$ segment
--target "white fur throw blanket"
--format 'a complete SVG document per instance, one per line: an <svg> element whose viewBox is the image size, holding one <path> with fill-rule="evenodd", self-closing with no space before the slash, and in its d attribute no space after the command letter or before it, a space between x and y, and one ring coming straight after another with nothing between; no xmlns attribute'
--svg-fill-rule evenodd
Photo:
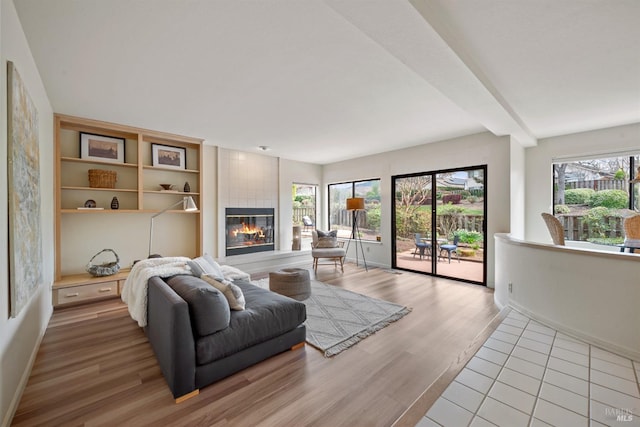
<svg viewBox="0 0 640 427"><path fill-rule="evenodd" d="M127 304L129 313L133 320L137 321L140 327L146 326L147 322L147 302L148 280L152 277L156 276L163 277L168 277L179 274L192 274L190 269L186 263L191 260L186 257L167 257L163 258L153 258L140 261L134 265L126 280L121 293L121 300Z"/></svg>
<svg viewBox="0 0 640 427"><path fill-rule="evenodd" d="M232 281L238 279L243 279L250 280L250 275L247 273L232 266L226 265L220 265L220 268L223 274L226 281Z"/></svg>

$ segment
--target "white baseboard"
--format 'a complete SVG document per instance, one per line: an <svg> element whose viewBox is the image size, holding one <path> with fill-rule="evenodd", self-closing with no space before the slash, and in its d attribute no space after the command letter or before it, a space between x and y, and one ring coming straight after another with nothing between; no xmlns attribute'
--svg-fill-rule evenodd
<svg viewBox="0 0 640 427"><path fill-rule="evenodd" d="M640 361L640 352L608 342L586 333L578 331L539 315L530 311L516 303L510 301L509 306L513 309L530 318L537 321L542 324L556 330L592 345L636 361Z"/></svg>

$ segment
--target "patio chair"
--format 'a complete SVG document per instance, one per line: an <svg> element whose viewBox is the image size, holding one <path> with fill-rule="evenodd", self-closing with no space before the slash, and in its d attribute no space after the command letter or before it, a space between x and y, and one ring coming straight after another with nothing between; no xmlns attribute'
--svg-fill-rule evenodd
<svg viewBox="0 0 640 427"><path fill-rule="evenodd" d="M415 256L418 252L421 260L424 256L431 256L431 251L432 247L430 243L423 241L420 233L414 233L415 243L415 249L413 253L413 257L415 258Z"/></svg>
<svg viewBox="0 0 640 427"><path fill-rule="evenodd" d="M459 242L459 237L458 235L454 235L454 239L452 244L443 244L439 246L440 256L442 257L443 252L447 252L449 264L450 264L451 260L451 256L454 252L457 258L458 262L460 262L460 258L458 253L457 250L457 246Z"/></svg>
<svg viewBox="0 0 640 427"><path fill-rule="evenodd" d="M304 230L307 231L310 227L314 227L314 223L313 222L309 216L303 216L302 221L303 219Z"/></svg>
<svg viewBox="0 0 640 427"><path fill-rule="evenodd" d="M623 223L624 235L625 233L624 245L622 250L623 252L625 248L629 248L631 253L635 253L636 249L640 250L640 215L634 215L625 218Z"/></svg>
<svg viewBox="0 0 640 427"><path fill-rule="evenodd" d="M553 244L558 245L565 245L564 228L560 221L554 216L548 213L544 212L540 214L544 220L553 240Z"/></svg>

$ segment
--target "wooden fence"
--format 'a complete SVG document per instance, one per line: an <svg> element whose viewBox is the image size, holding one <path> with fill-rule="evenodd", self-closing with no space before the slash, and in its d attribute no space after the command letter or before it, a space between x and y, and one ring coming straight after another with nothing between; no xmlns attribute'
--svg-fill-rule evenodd
<svg viewBox="0 0 640 427"><path fill-rule="evenodd" d="M463 229L469 231L476 231L482 234L484 225L484 215L480 214L468 214L464 215L437 215L437 230L452 230ZM331 219L331 224L351 227L352 223L352 211L340 210L335 213ZM358 217L358 226L363 229L368 228L367 217L366 212L359 212Z"/></svg>
<svg viewBox="0 0 640 427"><path fill-rule="evenodd" d="M456 230L459 229L463 229L469 231L475 231L481 233L483 232L484 220L484 215L480 214L467 214L463 215L437 215L438 228L443 230L446 223L453 222Z"/></svg>
<svg viewBox="0 0 640 427"><path fill-rule="evenodd" d="M567 214L563 215L558 215L558 218L564 227L565 234L565 238L569 240L584 241L593 237L601 237L598 233L594 232L582 215L576 215ZM612 238L624 238L623 222L624 218L615 216L611 216L609 217L604 217L603 221L607 229L605 237Z"/></svg>
<svg viewBox="0 0 640 427"><path fill-rule="evenodd" d="M579 181L565 182L565 189L570 189L587 188L592 189L596 191L603 190L611 190L613 189L627 191L629 188L629 181L625 180L583 180Z"/></svg>
<svg viewBox="0 0 640 427"><path fill-rule="evenodd" d="M315 207L293 207L293 224L303 225L303 217L308 216L313 221L315 221Z"/></svg>

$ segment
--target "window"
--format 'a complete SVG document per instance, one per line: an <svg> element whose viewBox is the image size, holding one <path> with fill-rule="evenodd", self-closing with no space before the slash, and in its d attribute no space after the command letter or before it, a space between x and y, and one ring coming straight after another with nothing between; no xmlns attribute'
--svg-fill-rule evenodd
<svg viewBox="0 0 640 427"><path fill-rule="evenodd" d="M617 244L622 242L625 236L622 227L623 218L638 210L639 200L640 182L634 182L638 173L637 169L640 165L640 155L630 155L613 155L609 157L597 157L556 161L553 166L554 183L553 210L565 227L567 240L576 240L604 244Z"/></svg>
<svg viewBox="0 0 640 427"><path fill-rule="evenodd" d="M348 238L351 236L352 226L352 212L346 210L346 199L354 197L361 197L365 199L365 211L359 214L358 224L362 240L376 240L380 233L380 179L374 179L368 180L331 184L328 187L329 211L329 229L338 231L338 237Z"/></svg>

